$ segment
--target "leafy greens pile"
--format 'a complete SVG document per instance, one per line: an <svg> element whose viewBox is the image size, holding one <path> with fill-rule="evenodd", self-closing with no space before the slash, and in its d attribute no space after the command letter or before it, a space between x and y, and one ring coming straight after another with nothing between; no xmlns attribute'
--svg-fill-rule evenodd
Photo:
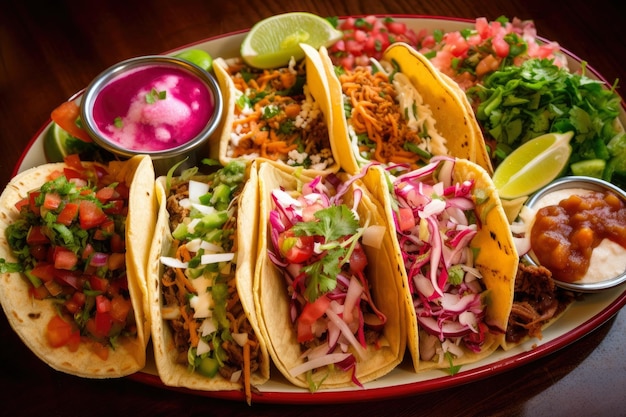
<svg viewBox="0 0 626 417"><path fill-rule="evenodd" d="M609 90L605 89L602 82L590 78L583 74L574 74L546 59L531 59L518 66L506 66L488 75L481 83L467 90L467 95L474 107L477 118L483 127L485 135L494 139L496 143L495 156L497 161L501 161L514 149L531 139L546 133L574 131L575 135L571 143L573 150L569 163L569 174L596 176L615 183L624 183L626 179L626 134L617 121L621 100L614 87Z"/></svg>

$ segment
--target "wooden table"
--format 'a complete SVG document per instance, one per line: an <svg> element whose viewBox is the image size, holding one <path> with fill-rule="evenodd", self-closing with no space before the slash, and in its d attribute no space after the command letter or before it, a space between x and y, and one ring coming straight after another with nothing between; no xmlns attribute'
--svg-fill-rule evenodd
<svg viewBox="0 0 626 417"><path fill-rule="evenodd" d="M534 20L541 36L558 42L575 54L585 59L611 82L617 78L626 80L623 64L626 51L623 34L623 15L615 0L582 1L504 0L477 2L468 0L428 1L387 0L383 2L346 0L323 0L294 2L289 6L278 0L251 1L168 0L91 2L72 0L45 3L8 0L0 8L0 184L8 181L19 158L29 141L48 120L52 109L88 84L95 75L114 63L134 56L158 53L214 36L248 28L261 19L281 12L305 10L324 16L375 14L402 14L452 16L472 19L483 16L491 20L502 15ZM0 407L3 415L107 416L224 415L306 416L311 415L446 415L622 415L626 413L624 389L626 384L626 312L622 311L596 330L572 344L539 360L476 382L436 392L395 399L339 405L290 405L254 404L251 408L239 402L212 399L149 386L128 378L117 380L87 380L55 372L33 355L10 328L4 316L0 320Z"/></svg>

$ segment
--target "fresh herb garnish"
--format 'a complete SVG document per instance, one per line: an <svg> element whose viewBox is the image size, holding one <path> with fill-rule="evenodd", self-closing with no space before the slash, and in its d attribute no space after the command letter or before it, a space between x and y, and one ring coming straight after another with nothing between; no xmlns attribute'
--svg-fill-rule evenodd
<svg viewBox="0 0 626 417"><path fill-rule="evenodd" d="M336 285L336 277L341 271L342 265L347 262L353 247L358 238L359 223L354 214L346 205L340 205L319 210L315 214L317 221L312 221L297 223L292 229L296 236L321 236L323 240L318 249L324 252L317 261L303 267L303 271L307 276L305 295L311 303L323 294L334 289Z"/></svg>
<svg viewBox="0 0 626 417"><path fill-rule="evenodd" d="M156 88L152 88L150 92L146 94L145 99L145 100L147 104L153 104L159 100L165 100L166 98L166 91L157 91Z"/></svg>

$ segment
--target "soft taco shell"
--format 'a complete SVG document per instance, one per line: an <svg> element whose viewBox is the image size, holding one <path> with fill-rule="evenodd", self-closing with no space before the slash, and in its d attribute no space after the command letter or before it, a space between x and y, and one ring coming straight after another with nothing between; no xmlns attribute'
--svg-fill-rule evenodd
<svg viewBox="0 0 626 417"><path fill-rule="evenodd" d="M316 50L309 45L300 44L305 53L306 77L306 82L314 99L318 103L323 114L325 122L328 128L330 145L334 160L333 164L323 171L310 169L305 169L306 173L313 176L338 171L340 166L337 156L337 150L332 139L333 123L332 111L330 99L328 92L328 81L324 67ZM217 149L217 156L222 165L226 165L233 158L228 156L235 115L235 109L237 97L235 85L225 68L228 66L225 60L218 57L214 62L214 71L224 98L225 110L222 132ZM276 165L279 169L283 169L289 172L293 168L279 161ZM267 159L257 157L259 163ZM211 148L215 151L215 145Z"/></svg>
<svg viewBox="0 0 626 417"><path fill-rule="evenodd" d="M447 140L446 145L449 155L456 157L477 161L477 149L484 146L484 140L473 113L466 98L464 102L462 97L441 77L441 73L422 55L405 43L394 43L386 50L383 56L383 60L396 62L399 66L402 73L408 77L423 98L423 102L430 107L439 133ZM346 172L353 174L359 172L360 168L351 148L347 122L343 106L342 89L339 79L336 75L332 62L325 48L319 48L320 58L323 62L327 77L334 121L332 138L336 147L341 166ZM484 161L482 156L478 161L489 171L491 171L490 161Z"/></svg>
<svg viewBox="0 0 626 417"><path fill-rule="evenodd" d="M212 378L207 377L195 372L190 372L187 366L176 362L177 353L170 326L162 317L161 311L162 303L161 278L162 272L160 258L161 254L168 253L172 243L172 237L169 228L169 215L166 205L166 177L158 177L156 184L157 199L159 204L156 230L150 253L148 266L149 298L152 317L152 342L154 349L155 362L160 378L165 385L207 391L241 390L243 385L223 379L219 374ZM237 232L238 246L236 276L238 294L247 318L258 337L261 357L259 361L260 369L251 375L251 385L261 385L269 379L270 369L270 361L265 344L261 337L252 298L252 284L256 253L256 230L258 222L258 200L257 173L253 163L249 168L249 176L239 198Z"/></svg>
<svg viewBox="0 0 626 417"><path fill-rule="evenodd" d="M269 242L268 225L269 212L272 208L271 191L281 187L287 190L294 190L298 181L308 182L314 178L290 173L277 169L271 164L264 163L260 165L259 176L260 210L259 248L253 293L262 333L268 344L269 351L275 365L285 378L297 386L309 388L305 375L294 377L290 374L289 370L302 362L300 345L297 341L295 329L290 319L287 289L282 273L276 268L267 255ZM394 369L403 359L406 341L405 308L399 300L405 299L406 293L402 287L402 279L399 269L397 256L392 251L391 236L387 231L380 249L374 249L364 245L368 260L367 275L374 303L388 317L381 340L382 346L378 349L368 345L366 359L357 363L357 379L363 383L379 378ZM367 190L363 188L364 194L358 209L361 219L371 213L371 224L386 225L382 206L372 198ZM352 386L351 372L335 371L324 380L322 389ZM349 191L344 200L347 205L352 204Z"/></svg>
<svg viewBox="0 0 626 417"><path fill-rule="evenodd" d="M129 289L137 326L137 338L120 338L116 349L110 349L108 358L105 362L97 356L86 343L81 343L77 351L72 352L66 347L54 348L49 345L45 333L47 324L57 313L50 300L36 300L30 296L28 282L16 273L5 273L0 276L0 301L10 324L26 345L43 361L53 368L66 373L88 378L106 378L121 377L141 370L145 364L150 329L149 316L146 310L146 296L145 269L149 245L154 227L154 172L151 160L148 156L138 156L124 162L113 162L119 169L116 176L120 181L130 185L129 209L126 221L126 264ZM50 174L63 168L65 163L47 164L24 171L12 179L0 197L0 257L10 262L16 262L5 236L5 230L18 216L14 204L26 196L28 192L38 188L49 179Z"/></svg>
<svg viewBox="0 0 626 417"><path fill-rule="evenodd" d="M462 357L455 360L454 365L473 363L489 355L504 342L504 334L513 300L514 281L519 259L505 215L495 188L487 172L479 166L467 160L457 158L453 172L453 181L475 180L475 190L482 190L488 198L476 204L477 215L483 220L481 228L472 241L471 246L479 249L474 265L482 274L487 293L486 323L502 331L498 335L490 334L479 353L467 351ZM407 316L408 336L408 346L416 371L449 366L447 361L441 366L434 362L425 362L420 360L419 351L419 336L417 318L412 302L409 303ZM393 216L391 200L384 173L378 166L368 172L364 179L366 185L380 201L384 201L387 219L390 225L395 224ZM408 292L408 277L402 261L400 267L404 282L404 286ZM397 239L393 239L393 250L400 254L400 248Z"/></svg>

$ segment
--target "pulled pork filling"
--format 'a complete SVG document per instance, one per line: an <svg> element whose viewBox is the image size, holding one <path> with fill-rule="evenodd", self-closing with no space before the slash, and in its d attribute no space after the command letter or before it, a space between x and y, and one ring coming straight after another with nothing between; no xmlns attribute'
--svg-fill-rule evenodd
<svg viewBox="0 0 626 417"><path fill-rule="evenodd" d="M205 318L194 318L194 311L190 305L189 300L193 295L197 295L190 279L185 277L181 269L165 266L162 280L163 306L179 306L180 314L173 314L166 318L169 324L173 334L174 343L178 352L177 363L188 364L190 347L198 346L198 341L202 336L201 327ZM258 369L261 358L257 337L247 318L240 301L236 286L236 279L233 266L231 274L219 274L215 281L216 286L225 282L227 290L225 302L225 314L229 324L229 329L225 329L227 334L247 333L248 337L247 345L250 350L249 369L249 374L253 373ZM211 351L219 351L219 374L227 380L240 380L244 375L233 376L246 366L244 347L236 342L232 337L206 337ZM185 208L179 204L181 200L189 198L188 181L172 185L166 204L170 217L170 230L173 230L189 216L189 209ZM236 252L236 209L234 213L223 226L224 236L233 242L223 246L233 246L226 249ZM218 333L225 334L221 328L221 323L216 323ZM182 242L174 240L173 244L174 248L180 247ZM231 203L231 207L237 204L237 196ZM195 257L195 253L188 253L188 256ZM219 342L219 346L214 345L215 341ZM214 299L219 298L214 294ZM183 254L180 260L184 260Z"/></svg>
<svg viewBox="0 0 626 417"><path fill-rule="evenodd" d="M544 267L540 266L527 265L520 262L515 282L514 293L514 300L506 332L506 341L510 343L517 343L527 336L541 338L542 334L542 328L547 322L561 314L574 299L573 293L556 287L550 271Z"/></svg>

